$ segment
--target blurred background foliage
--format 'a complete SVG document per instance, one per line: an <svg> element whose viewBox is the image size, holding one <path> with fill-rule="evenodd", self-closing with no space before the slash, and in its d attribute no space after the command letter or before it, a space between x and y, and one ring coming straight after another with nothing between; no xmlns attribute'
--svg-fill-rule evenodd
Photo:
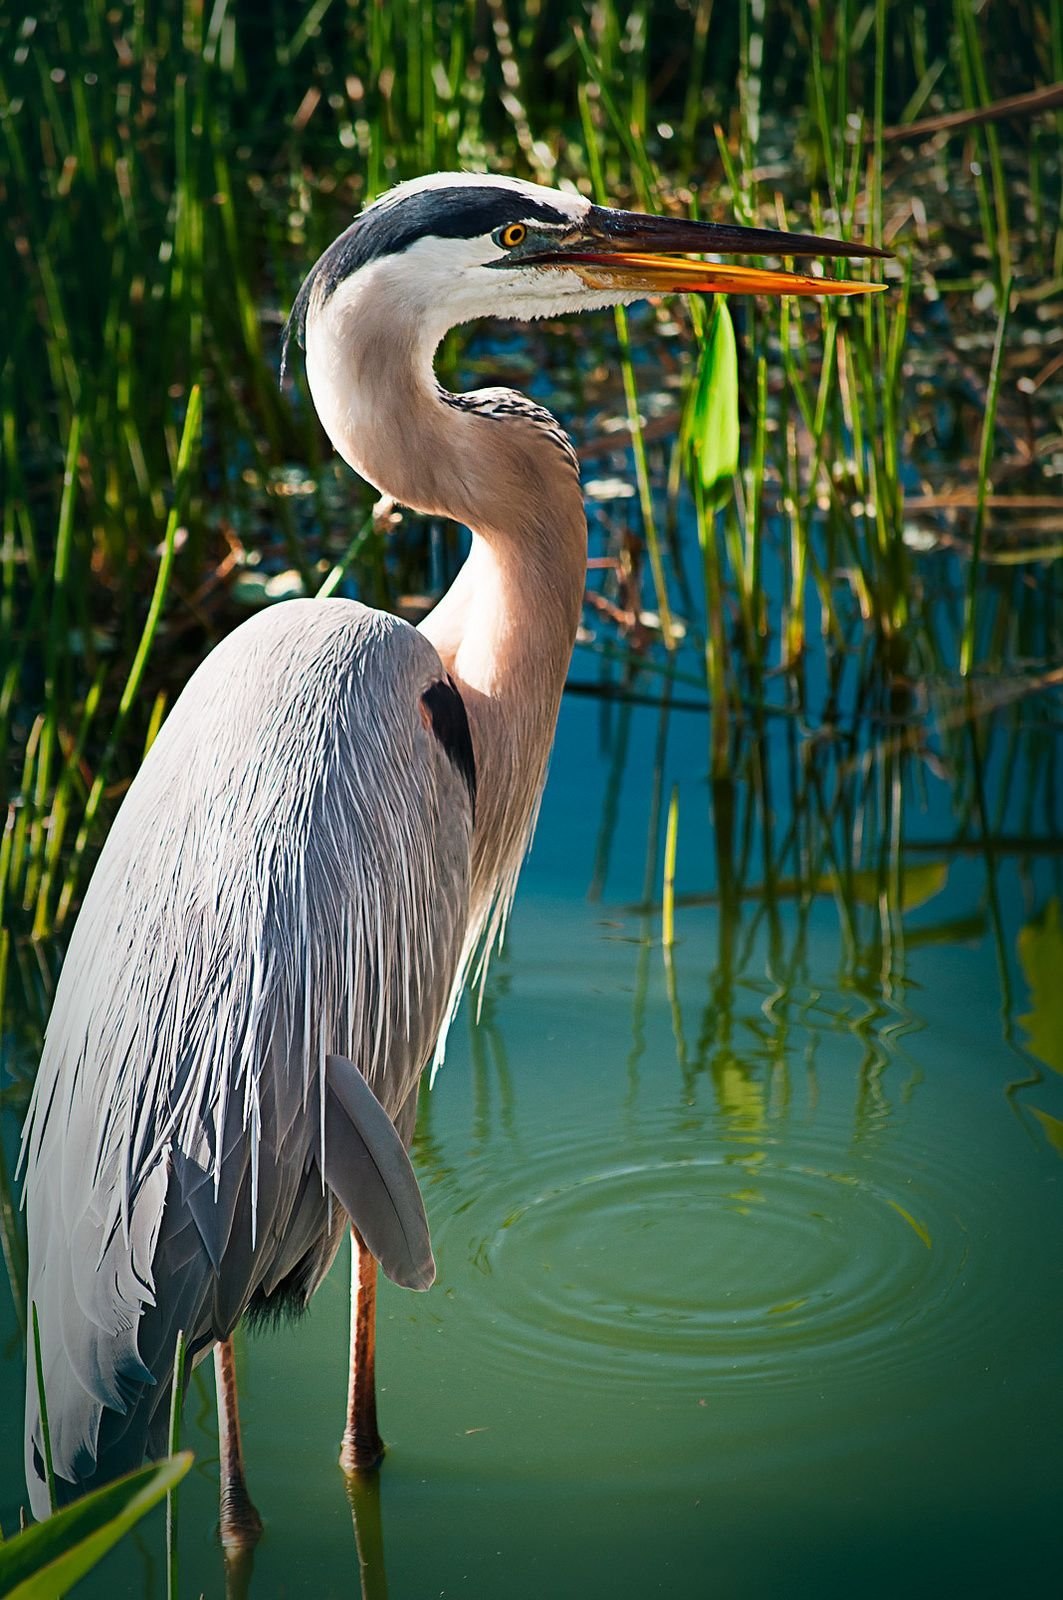
<svg viewBox="0 0 1063 1600"><path fill-rule="evenodd" d="M8 802L0 852L1 975L15 937L41 939L68 921L113 808L191 666L252 607L326 586L419 616L461 558L461 534L384 508L333 456L300 386L277 388L279 330L303 273L361 204L397 180L436 168L485 168L578 187L619 203L870 236L894 248L889 294L858 305L746 305L738 315L737 353L703 306L674 302L627 317L451 337L440 356L443 381L530 386L571 427L585 460L593 535L587 637L602 661L597 685L699 690L710 713L710 770L732 770L736 742L767 708L923 752L929 716L961 728L974 696L1010 704L1058 683L1063 243L1059 203L1063 22L1054 3L742 0L742 4L384 0L94 4L7 6L0 21L2 529L0 533L0 749ZM722 384L743 417L739 471L706 471Z"/></svg>

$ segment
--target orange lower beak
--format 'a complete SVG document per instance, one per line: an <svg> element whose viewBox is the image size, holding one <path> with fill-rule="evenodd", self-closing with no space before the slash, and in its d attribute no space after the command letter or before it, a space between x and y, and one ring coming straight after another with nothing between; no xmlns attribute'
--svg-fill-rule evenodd
<svg viewBox="0 0 1063 1600"><path fill-rule="evenodd" d="M649 254L619 252L599 255L579 253L552 263L576 271L589 287L658 293L679 292L785 295L850 295L879 292L887 288L884 283L844 280L731 264L725 264Z"/></svg>
<svg viewBox="0 0 1063 1600"><path fill-rule="evenodd" d="M592 205L579 232L551 251L533 245L528 253L514 252L513 263L562 268L576 271L590 288L634 293L717 292L780 295L848 295L882 291L884 284L836 279L694 259L688 257L732 255L785 257L884 258L890 253L874 245L819 236L622 211Z"/></svg>

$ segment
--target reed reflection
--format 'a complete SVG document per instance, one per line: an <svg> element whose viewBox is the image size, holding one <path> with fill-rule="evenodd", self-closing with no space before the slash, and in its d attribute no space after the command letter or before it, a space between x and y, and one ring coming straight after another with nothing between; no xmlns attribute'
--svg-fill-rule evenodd
<svg viewBox="0 0 1063 1600"><path fill-rule="evenodd" d="M388 1591L382 1513L382 1476L379 1472L348 1474L345 1479L347 1496L351 1511L359 1568L360 1600L387 1600Z"/></svg>
<svg viewBox="0 0 1063 1600"><path fill-rule="evenodd" d="M649 821L642 900L628 908L637 942L628 1093L645 1054L646 1010L653 994L654 946L671 1014L675 1054L687 1100L701 1075L711 1079L719 1112L734 1127L756 1124L767 1101L785 1105L796 1059L814 1076L817 1034L849 1032L858 1043L854 1134L871 1134L888 1114L887 1071L907 1062L903 1095L917 1084L921 1070L908 1058L905 1040L925 1026L913 998L911 958L929 948L991 939L997 958L1002 1040L1028 1064L1030 1058L1014 1028L1017 986L1052 938L1051 901L1043 914L1045 884L1061 882L1063 838L1056 822L1060 750L1051 736L1059 705L1038 678L882 699L871 723L856 713L811 737L795 717L756 708L732 724L727 777L709 777L703 810L689 782L666 816L669 727L682 714L661 699L647 806ZM607 894L617 793L635 780L628 769L629 721L622 714L604 728L609 778L591 893L595 899ZM714 952L704 971L705 999L696 1018L691 1015L690 984L680 985L677 971L711 925ZM1036 916L1021 932L999 884L1001 871L1019 875ZM825 989L823 915L829 907L838 963ZM686 873L677 887L670 829L678 817L678 852ZM690 888L691 862L700 862L706 888Z"/></svg>

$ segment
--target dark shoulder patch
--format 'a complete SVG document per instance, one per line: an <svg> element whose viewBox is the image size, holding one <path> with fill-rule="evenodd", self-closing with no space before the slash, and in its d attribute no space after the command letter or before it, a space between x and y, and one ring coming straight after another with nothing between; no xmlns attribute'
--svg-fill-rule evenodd
<svg viewBox="0 0 1063 1600"><path fill-rule="evenodd" d="M438 680L432 683L421 696L421 704L426 720L454 768L466 784L475 818L477 781L475 757L467 714L462 698L449 676L444 680Z"/></svg>

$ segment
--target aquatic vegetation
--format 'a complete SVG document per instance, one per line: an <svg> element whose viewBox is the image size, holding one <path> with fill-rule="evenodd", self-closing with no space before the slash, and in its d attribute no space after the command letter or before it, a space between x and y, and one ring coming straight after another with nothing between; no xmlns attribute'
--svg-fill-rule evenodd
<svg viewBox="0 0 1063 1600"><path fill-rule="evenodd" d="M294 27L278 15L261 28L235 3L183 17L53 5L4 24L11 48L2 86L12 248L5 257L11 340L2 375L4 490L0 739L13 789L0 864L5 923L43 935L67 921L106 810L107 787L125 780L164 713L178 660L191 663L252 599L347 585L378 603L437 589L455 536L404 521L397 533L370 517L366 493L326 456L310 411L276 392L276 331L301 271L358 203L398 178L441 165L494 165L647 205L672 204L795 226L810 195L813 225L880 238L898 250L890 295L870 303L743 307L736 369L754 419L737 476L689 442L710 428L722 450L720 360L690 370L691 398L675 393L675 431L647 439L645 355L618 313L618 367L652 588L634 609L655 621L666 651L704 624L716 770L724 760L724 721L776 666L800 668L811 626L835 654L852 640L852 605L880 638L884 671L948 670L957 646L932 618L927 589L970 548L963 667L999 666L1025 573L1007 529L992 413L1013 385L1057 292L1043 270L1061 257L1058 156L1036 122L1025 173L994 121L905 141L904 130L941 97L981 108L1019 79L1058 72L1060 44L1037 5L988 51L989 20L958 4L952 25L848 3L830 29L819 9L744 3L733 17L696 3L665 20L644 0L630 9L539 6L513 20L501 0L485 8L409 0L385 7L312 6ZM1031 458L1006 469L1030 497L1051 460L1053 378L1035 373L1016 420L1010 402L1000 410L1001 439L1032 430ZM109 721L151 605L166 645L116 729ZM179 440L193 384L203 388L203 445L177 486ZM702 594L692 597L672 529L692 514L699 533ZM693 317L712 354L725 323L698 305L659 313ZM978 357L988 313L1001 335L993 368ZM980 410L987 420L977 456L963 451L962 432ZM445 367L471 372L470 346L450 342ZM505 368L505 355L475 345L478 365ZM813 184L783 159L795 139ZM167 542L167 512L180 504L179 526ZM1034 525L1023 558L1040 559Z"/></svg>
<svg viewBox="0 0 1063 1600"><path fill-rule="evenodd" d="M8 1600L52 1600L67 1593L166 1495L171 1494L193 1463L190 1452L147 1466L92 1493L78 1502L27 1528L0 1543L0 1583Z"/></svg>

